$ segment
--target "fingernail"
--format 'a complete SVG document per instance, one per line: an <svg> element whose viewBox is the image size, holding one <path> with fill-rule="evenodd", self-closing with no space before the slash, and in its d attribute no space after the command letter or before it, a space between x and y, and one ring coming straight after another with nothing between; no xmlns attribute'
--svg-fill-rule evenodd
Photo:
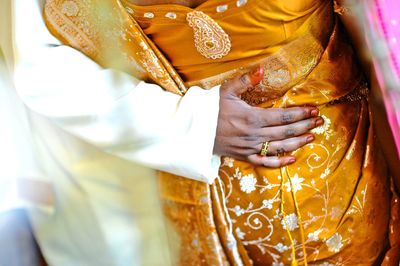
<svg viewBox="0 0 400 266"><path fill-rule="evenodd" d="M308 136L306 140L308 142L310 142L314 140L315 138L315 137L311 135L312 136Z"/></svg>
<svg viewBox="0 0 400 266"><path fill-rule="evenodd" d="M261 66L254 69L250 72L250 79L253 86L257 85L261 80L264 74L264 70Z"/></svg>
<svg viewBox="0 0 400 266"><path fill-rule="evenodd" d="M313 109L311 112L311 116L317 116L319 112L318 109Z"/></svg>
<svg viewBox="0 0 400 266"><path fill-rule="evenodd" d="M317 126L321 126L324 122L324 120L323 119L319 117L318 119L317 117L316 124Z"/></svg>
<svg viewBox="0 0 400 266"><path fill-rule="evenodd" d="M295 158L291 158L289 161L290 164L294 163L296 160Z"/></svg>
<svg viewBox="0 0 400 266"><path fill-rule="evenodd" d="M262 77L263 73L263 67L260 66L256 68L251 71L250 75L256 77Z"/></svg>

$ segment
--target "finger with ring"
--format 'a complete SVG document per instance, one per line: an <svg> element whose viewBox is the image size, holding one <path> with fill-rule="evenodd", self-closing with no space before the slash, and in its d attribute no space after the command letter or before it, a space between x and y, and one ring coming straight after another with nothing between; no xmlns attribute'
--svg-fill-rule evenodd
<svg viewBox="0 0 400 266"><path fill-rule="evenodd" d="M269 153L268 152L270 142L267 141L263 143L262 146L260 153L260 155L265 156Z"/></svg>

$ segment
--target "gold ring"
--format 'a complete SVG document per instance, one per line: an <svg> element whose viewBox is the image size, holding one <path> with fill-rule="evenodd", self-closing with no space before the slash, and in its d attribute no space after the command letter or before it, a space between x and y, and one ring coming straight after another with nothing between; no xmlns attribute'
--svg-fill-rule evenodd
<svg viewBox="0 0 400 266"><path fill-rule="evenodd" d="M262 148L260 152L260 155L265 156L267 155L270 142L267 141L262 144Z"/></svg>

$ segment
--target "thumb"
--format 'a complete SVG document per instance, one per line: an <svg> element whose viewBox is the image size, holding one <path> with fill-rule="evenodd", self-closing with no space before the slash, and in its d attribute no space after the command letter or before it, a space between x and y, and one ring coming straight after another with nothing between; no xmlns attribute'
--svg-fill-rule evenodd
<svg viewBox="0 0 400 266"><path fill-rule="evenodd" d="M243 75L230 80L223 85L223 89L225 89L229 91L233 94L239 97L244 92L260 83L260 82L263 78L264 74L264 68L260 66Z"/></svg>

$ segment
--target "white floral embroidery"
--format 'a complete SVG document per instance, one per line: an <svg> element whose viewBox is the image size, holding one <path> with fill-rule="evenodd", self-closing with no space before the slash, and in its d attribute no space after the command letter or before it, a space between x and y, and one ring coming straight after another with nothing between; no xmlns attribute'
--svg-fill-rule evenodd
<svg viewBox="0 0 400 266"><path fill-rule="evenodd" d="M308 234L308 241L318 241L319 239L319 234L320 234L322 230L317 230L313 232Z"/></svg>
<svg viewBox="0 0 400 266"><path fill-rule="evenodd" d="M327 168L326 168L322 174L320 176L321 179L325 179L330 173L330 171L329 167Z"/></svg>
<svg viewBox="0 0 400 266"><path fill-rule="evenodd" d="M340 201L344 200L337 193L336 187L330 187L330 183L327 177L331 174L333 165L330 161L330 154L325 146L314 144L315 154L319 153L319 157L311 157L307 162L311 169L318 169L312 179L299 175L301 168L291 174L291 180L286 179L283 183L284 193L291 192L303 193L304 190L310 190L313 199L320 201L317 214L311 211L305 213L301 222L293 210L284 215L279 207L281 189L283 176L263 176L259 178L254 174L242 172L242 168L230 167L231 159L227 158L223 162L229 175L231 183L227 182L226 199L235 203L228 209L231 215L233 226L232 230L244 246L254 246L263 254L268 254L276 266L285 265L280 259L290 257L291 246L285 236L274 239L272 237L277 236L277 232L282 232L276 226L295 233L302 224L305 231L306 240L304 244L311 254L318 254L321 250L321 244L332 253L344 249L348 240L337 234L326 237L324 232L328 232L324 225L343 214L343 207L339 205L333 205L331 200L334 195ZM239 191L252 195L260 192L261 202L253 203L236 196L232 196L232 182L237 183ZM264 234L256 239L248 239L254 230L259 230ZM357 196L362 206L363 198L368 190ZM234 219L240 216L241 221L245 218L245 223L239 223ZM303 253L296 249L296 255L301 258ZM294 238L294 243L298 248L299 239ZM327 263L322 265L331 266L328 260ZM309 265L321 265L321 262ZM337 145L337 150L342 149ZM322 173L324 178L320 179Z"/></svg>
<svg viewBox="0 0 400 266"><path fill-rule="evenodd" d="M285 244L279 243L275 246L275 248L278 252L282 253L289 249L289 247L284 245Z"/></svg>
<svg viewBox="0 0 400 266"><path fill-rule="evenodd" d="M332 237L327 240L326 239L326 244L328 248L329 251L332 252L336 253L340 251L343 246L342 240L342 236L338 233L335 233Z"/></svg>
<svg viewBox="0 0 400 266"><path fill-rule="evenodd" d="M283 266L285 265L281 262L274 262L273 261L272 266Z"/></svg>
<svg viewBox="0 0 400 266"><path fill-rule="evenodd" d="M234 208L234 213L235 211L236 216L241 216L244 212L245 214L245 210L243 210L240 206L236 205Z"/></svg>
<svg viewBox="0 0 400 266"><path fill-rule="evenodd" d="M332 206L331 213L330 215L332 220L340 217L341 215L341 207L339 206L334 206L333 208Z"/></svg>
<svg viewBox="0 0 400 266"><path fill-rule="evenodd" d="M365 213L364 210L366 203L366 199L367 201L366 195L368 188L368 182L365 186L365 187L361 192L361 197L357 196L355 197L355 201L352 205L350 209L347 213L357 213L361 214Z"/></svg>
<svg viewBox="0 0 400 266"><path fill-rule="evenodd" d="M240 189L244 192L249 194L250 193L256 189L255 184L256 186L257 181L253 174L243 176L240 180Z"/></svg>
<svg viewBox="0 0 400 266"><path fill-rule="evenodd" d="M239 227L237 229L236 227L236 231L235 229L237 235L239 239L244 239L245 233L243 233Z"/></svg>
<svg viewBox="0 0 400 266"><path fill-rule="evenodd" d="M328 131L331 124L331 120L327 117L324 115L320 116L323 118L324 122L324 124L311 130L312 133L317 134L323 134L327 132Z"/></svg>
<svg viewBox="0 0 400 266"><path fill-rule="evenodd" d="M302 183L305 179L298 176L297 172L293 177L291 181L292 182L288 181L285 184L287 192L289 192L293 190L293 192L296 192L302 189ZM293 188L292 186L293 184Z"/></svg>
<svg viewBox="0 0 400 266"><path fill-rule="evenodd" d="M262 202L264 207L268 209L272 209L274 201L271 199L267 199L269 200L263 200L263 202Z"/></svg>
<svg viewBox="0 0 400 266"><path fill-rule="evenodd" d="M293 213L288 215L282 219L281 223L284 229L286 230L286 224L287 222L289 232L290 231L293 231L299 227L298 222L298 218L296 214Z"/></svg>
<svg viewBox="0 0 400 266"><path fill-rule="evenodd" d="M234 175L232 176L236 179L240 179L242 177L242 173L241 173L239 168L236 168L235 171Z"/></svg>
<svg viewBox="0 0 400 266"><path fill-rule="evenodd" d="M225 157L222 166L226 166L230 168L231 168L233 167L234 159L229 157Z"/></svg>

